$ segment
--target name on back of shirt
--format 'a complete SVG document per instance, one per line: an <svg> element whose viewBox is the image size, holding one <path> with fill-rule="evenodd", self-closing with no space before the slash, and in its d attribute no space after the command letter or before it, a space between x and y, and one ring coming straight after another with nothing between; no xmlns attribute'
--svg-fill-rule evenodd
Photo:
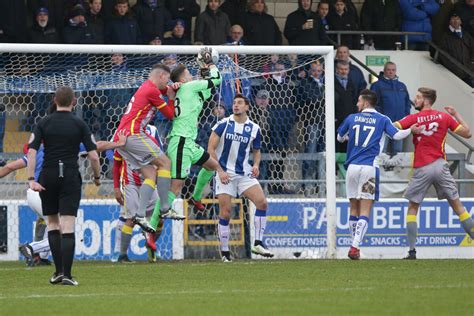
<svg viewBox="0 0 474 316"><path fill-rule="evenodd" d="M435 115L419 116L417 117L417 121L418 123L429 122L434 121L438 119L442 119L442 115L441 114L437 114Z"/></svg>
<svg viewBox="0 0 474 316"><path fill-rule="evenodd" d="M357 116L355 118L355 122L360 122L368 124L376 124L377 119L373 117Z"/></svg>

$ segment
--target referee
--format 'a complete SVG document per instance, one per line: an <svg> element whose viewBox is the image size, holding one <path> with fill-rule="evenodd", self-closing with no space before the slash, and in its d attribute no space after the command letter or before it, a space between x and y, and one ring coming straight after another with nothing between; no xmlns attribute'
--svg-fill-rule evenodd
<svg viewBox="0 0 474 316"><path fill-rule="evenodd" d="M84 144L94 172L94 182L98 187L100 183L100 165L95 141L87 125L80 119L71 113L76 102L73 90L67 86L62 86L56 90L54 102L57 107L57 111L40 120L30 137L28 155L28 179L30 189L40 192L43 214L48 217L48 238L56 270L50 280L50 284L79 285L72 277L71 272L75 249L75 240L74 227L81 196L82 179L78 169L77 160L80 142ZM37 151L43 142L44 148L44 163L37 183L34 176Z"/></svg>

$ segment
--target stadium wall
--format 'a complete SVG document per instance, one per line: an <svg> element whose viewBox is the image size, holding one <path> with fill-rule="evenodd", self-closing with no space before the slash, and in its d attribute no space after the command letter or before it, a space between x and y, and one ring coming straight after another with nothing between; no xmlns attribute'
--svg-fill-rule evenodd
<svg viewBox="0 0 474 316"><path fill-rule="evenodd" d="M268 222L264 241L276 254L277 258L298 258L311 259L324 257L326 253L326 224L325 209L320 207L322 200L310 199L269 199ZM468 238L460 226L459 220L446 202L428 198L422 205L419 215L418 257L435 259L450 258L467 258L474 259L474 242ZM116 219L112 214L118 214L118 204L113 200L83 200L79 211L76 229L76 260L109 260L112 253ZM369 259L399 259L406 253L405 220L407 202L403 199L385 199L375 204L370 220L368 232L362 246L362 257ZM25 201L11 200L3 200L0 206L7 206L8 252L0 255L0 260L20 260L18 249L19 244L32 240L36 215L30 210ZM183 223L167 221L158 246L162 260L184 259ZM348 231L348 201L344 199L337 199L337 258L345 258L350 242ZM136 228L132 242L130 256L134 260L147 260L142 234ZM474 199L463 199L464 205L473 217L474 214ZM182 199L175 206L182 212ZM253 211L251 211L250 223L253 223ZM253 239L253 230L250 237Z"/></svg>

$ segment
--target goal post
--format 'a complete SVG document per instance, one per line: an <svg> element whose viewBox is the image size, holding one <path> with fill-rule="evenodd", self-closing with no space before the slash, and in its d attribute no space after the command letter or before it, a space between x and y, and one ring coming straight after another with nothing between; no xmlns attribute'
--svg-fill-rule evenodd
<svg viewBox="0 0 474 316"><path fill-rule="evenodd" d="M226 100L239 91L253 100L260 96L272 99L269 108L276 107L277 100L282 100L277 111L266 115L261 131L267 134L272 146L264 155L268 161L267 167L272 179L262 179L269 197L280 202L318 200L318 216L325 215L324 228L326 242L318 257L336 258L336 172L334 104L334 48L329 46L211 46L218 51L220 57L218 65L224 81L207 102L211 105L203 111L200 127L206 125L208 129L214 122L214 109L223 104L226 115L230 112L229 107L225 108ZM199 70L194 58L202 46L161 46L30 44L1 44L0 49L0 99L5 106L6 120L6 130L3 142L4 153L0 156L10 160L19 156L26 136L40 117L46 115L43 107L51 102L51 95L59 85L69 85L79 94L77 111L102 139L110 137L130 97L146 78L152 64L164 61L169 56L174 56L175 62L187 64L193 75L198 76ZM323 67L321 95L316 98L304 91L302 82L308 78L310 69L315 63ZM24 199L19 184L23 177L16 175L6 181L0 180L0 200ZM104 187L91 193L93 186L86 186L84 199L100 199L102 195L110 200L111 184L106 181ZM314 137L321 138L319 150L305 150L310 142L315 142ZM324 160L323 169L316 171L308 164L314 164L319 160ZM165 129L170 128L165 121L158 121L159 128L165 137ZM105 155L102 161L104 175L110 174ZM249 116L259 122L263 112L256 111ZM192 190L194 184L190 181L186 186L184 197ZM281 89L282 76L290 77L289 83ZM244 240L244 228L234 230L239 234L238 240ZM109 211L116 220L120 211L114 208ZM319 180L308 178L308 170L317 175ZM276 66L279 62L284 68L285 75ZM216 219L215 207L210 207L210 211ZM309 125L320 128L316 134ZM273 62L271 55L278 57L280 61ZM302 102L303 95L313 100ZM118 56L122 63L113 60L113 56ZM190 227L186 234L195 232ZM288 109L294 103L296 109ZM254 225L246 220L246 225ZM96 256L102 258L106 253ZM296 61L290 57L296 55ZM291 98L288 92L291 88Z"/></svg>

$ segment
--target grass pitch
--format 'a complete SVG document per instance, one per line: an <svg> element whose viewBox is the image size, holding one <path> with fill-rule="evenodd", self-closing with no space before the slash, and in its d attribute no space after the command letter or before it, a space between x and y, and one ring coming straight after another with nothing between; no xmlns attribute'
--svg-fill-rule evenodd
<svg viewBox="0 0 474 316"><path fill-rule="evenodd" d="M217 261L195 261L123 264L114 264L107 262L76 262L73 268L73 274L80 283L79 287L53 286L48 283L53 267L26 268L23 262L0 263L0 315L22 315L34 313L92 315L125 315L315 315L320 314L329 315L474 315L473 284L474 260L419 260L415 261L389 260L354 261L344 260L290 260L284 261L268 260L236 261L227 265Z"/></svg>

